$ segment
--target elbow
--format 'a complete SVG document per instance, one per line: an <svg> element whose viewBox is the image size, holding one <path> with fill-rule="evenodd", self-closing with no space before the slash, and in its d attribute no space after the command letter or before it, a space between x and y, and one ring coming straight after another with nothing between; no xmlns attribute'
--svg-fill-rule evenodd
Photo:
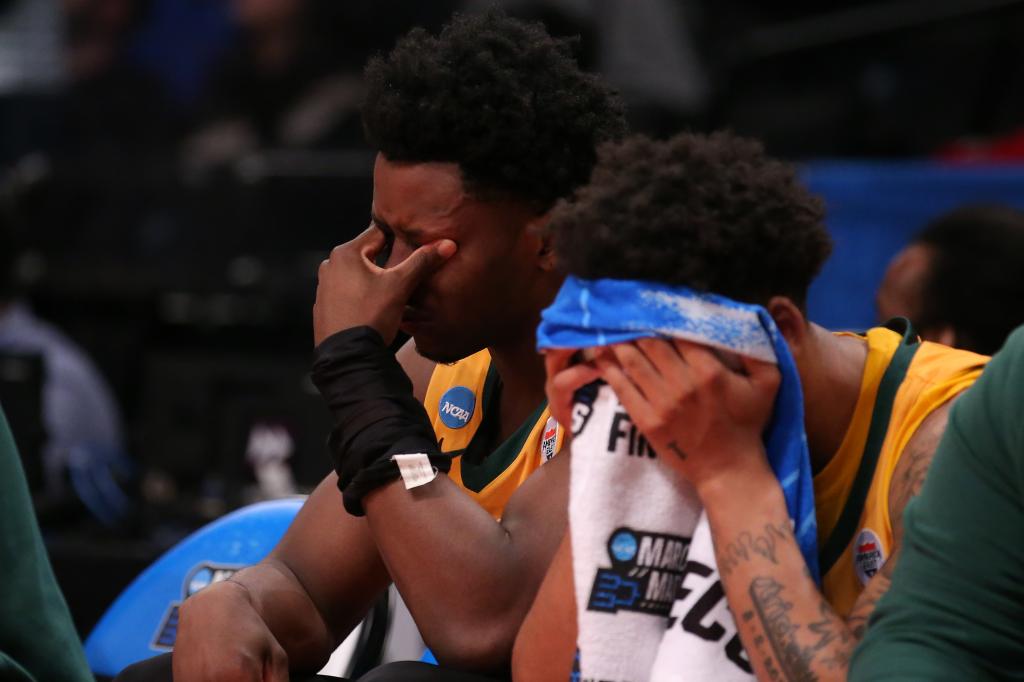
<svg viewBox="0 0 1024 682"><path fill-rule="evenodd" d="M441 665L469 672L486 673L508 670L511 663L512 653L518 627L500 619L492 618L487 622L465 623L450 623L424 639Z"/></svg>

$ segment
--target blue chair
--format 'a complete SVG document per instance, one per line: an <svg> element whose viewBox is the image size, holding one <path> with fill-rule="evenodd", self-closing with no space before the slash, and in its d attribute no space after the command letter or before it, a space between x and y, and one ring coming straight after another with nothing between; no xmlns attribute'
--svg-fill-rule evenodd
<svg viewBox="0 0 1024 682"><path fill-rule="evenodd" d="M86 641L85 652L92 671L97 675L113 676L132 663L172 650L177 633L178 607L184 599L211 584L263 559L281 538L302 505L303 499L296 498L254 504L227 515L198 530L160 557L125 589L105 613Z"/></svg>
<svg viewBox="0 0 1024 682"><path fill-rule="evenodd" d="M131 664L172 650L176 639L179 607L182 601L211 584L227 578L238 570L261 561L280 540L303 504L304 499L294 498L254 504L227 515L198 530L160 557L125 589L105 613L85 642L85 651L91 670L100 678L112 677ZM368 669L379 662L389 621L388 597L384 595L361 625L354 631L331 660L331 667L337 674L350 674Z"/></svg>

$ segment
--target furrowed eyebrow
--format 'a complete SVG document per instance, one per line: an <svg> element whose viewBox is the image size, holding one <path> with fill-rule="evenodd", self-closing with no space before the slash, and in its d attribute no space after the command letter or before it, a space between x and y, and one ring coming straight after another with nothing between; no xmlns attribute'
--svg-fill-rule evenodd
<svg viewBox="0 0 1024 682"><path fill-rule="evenodd" d="M386 233L394 234L394 230L384 221L374 214L372 212L370 216L372 222L379 228Z"/></svg>
<svg viewBox="0 0 1024 682"><path fill-rule="evenodd" d="M405 228L397 230L371 212L371 220L383 231L392 235L397 235L406 240L419 241L425 238L425 233L421 230L414 228Z"/></svg>

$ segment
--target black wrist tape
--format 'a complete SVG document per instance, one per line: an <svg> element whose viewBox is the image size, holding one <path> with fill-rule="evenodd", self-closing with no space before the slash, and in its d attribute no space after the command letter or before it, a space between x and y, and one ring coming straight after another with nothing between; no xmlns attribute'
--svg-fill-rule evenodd
<svg viewBox="0 0 1024 682"><path fill-rule="evenodd" d="M415 399L411 382L377 331L365 325L338 332L325 340L314 350L312 378L333 415L335 427L328 442L346 509L355 516L363 516L362 499L367 493L398 478L401 474L390 456L397 454L425 453L438 471L449 472L451 459L440 452L433 429L423 406Z"/></svg>

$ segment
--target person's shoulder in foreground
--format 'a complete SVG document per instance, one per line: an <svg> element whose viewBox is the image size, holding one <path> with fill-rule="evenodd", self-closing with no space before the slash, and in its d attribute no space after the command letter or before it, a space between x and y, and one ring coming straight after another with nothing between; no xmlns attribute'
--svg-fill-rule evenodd
<svg viewBox="0 0 1024 682"><path fill-rule="evenodd" d="M22 682L59 680L63 682L84 682L92 679L66 605L54 578L33 512L19 456L5 418L0 411L0 563L3 567L3 581L0 587L0 680Z"/></svg>
<svg viewBox="0 0 1024 682"><path fill-rule="evenodd" d="M920 496L906 508L903 554L893 576L892 587L876 608L865 638L852 661L850 680L1022 680L1024 674L1024 545L1019 540L1024 527L1024 407L1024 328L1018 328L975 384L953 408L946 431Z"/></svg>

